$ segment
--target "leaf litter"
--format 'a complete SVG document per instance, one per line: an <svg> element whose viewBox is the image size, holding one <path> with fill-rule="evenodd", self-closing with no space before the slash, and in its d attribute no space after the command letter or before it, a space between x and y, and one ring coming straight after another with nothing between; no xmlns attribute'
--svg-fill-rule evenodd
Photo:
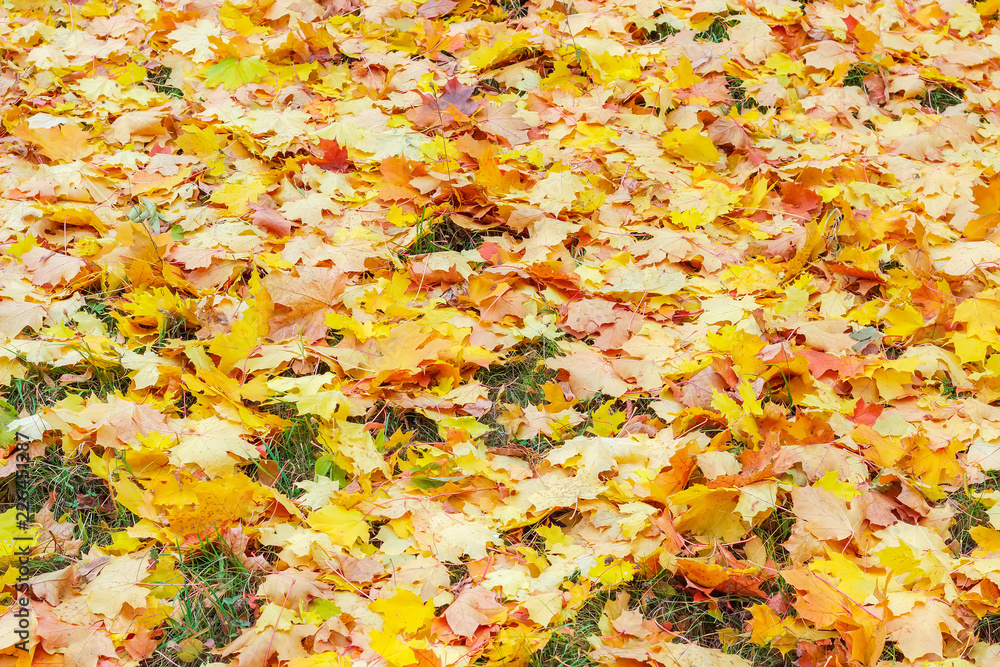
<svg viewBox="0 0 1000 667"><path fill-rule="evenodd" d="M0 306L3 478L0 662L83 666L192 664L310 667L516 665L995 664L1000 563L1000 389L997 117L994 64L1000 53L996 2L651 1L303 0L172 2L13 0L3 5ZM17 649L15 435L29 444L33 465L29 653Z"/></svg>

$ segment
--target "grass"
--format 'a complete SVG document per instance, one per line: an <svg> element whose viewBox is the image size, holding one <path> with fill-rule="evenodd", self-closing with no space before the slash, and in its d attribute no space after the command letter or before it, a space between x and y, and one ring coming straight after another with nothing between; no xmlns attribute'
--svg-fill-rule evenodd
<svg viewBox="0 0 1000 667"><path fill-rule="evenodd" d="M753 532L762 542L770 559L776 563L783 563L788 556L782 544L790 538L792 529L796 521L796 516L789 511L784 511L774 511L759 524L753 528Z"/></svg>
<svg viewBox="0 0 1000 667"><path fill-rule="evenodd" d="M29 488L27 500L29 511L33 516L51 499L53 503L51 510L56 521L74 523L73 539L82 541L81 552L86 552L90 547L104 544L111 533L133 525L137 519L130 511L114 502L104 481L92 474L86 456L66 455L58 445L48 447L44 454L32 460L30 477L34 481ZM125 392L131 382L121 366L107 367L91 358L86 368L93 374L89 379L74 383L62 383L57 378L64 373L82 374L81 369L52 369L42 365L27 364L25 377L13 379L0 395L11 413L20 416L35 415L70 395L105 398L110 394ZM36 558L30 569L36 573L51 571L66 566L65 557L57 552ZM15 493L15 478L10 476L0 482L0 504L12 503ZM85 363L89 355L84 351Z"/></svg>
<svg viewBox="0 0 1000 667"><path fill-rule="evenodd" d="M525 346L519 353L500 364L479 371L475 377L489 389L490 398L494 403L493 411L480 420L494 427L494 431L486 436L488 446L504 446L510 443L495 419L504 409L503 404L511 404L522 407L544 403L544 385L556 382L557 373L544 365L545 360L561 355L556 340L542 339ZM563 433L562 439L594 434L590 431L595 425L595 412L611 398L599 393L576 404L576 410L582 414L584 420ZM657 417L650 406L654 399L646 397L615 401L610 408L610 414L625 413L617 417L623 423L632 415L645 415L651 420ZM514 440L517 445L536 454L543 453L554 445L548 438L540 435L530 439Z"/></svg>
<svg viewBox="0 0 1000 667"><path fill-rule="evenodd" d="M655 28L647 32L642 40L645 43L658 43L678 33L677 29L665 22L658 22Z"/></svg>
<svg viewBox="0 0 1000 667"><path fill-rule="evenodd" d="M497 4L502 11L506 20L516 20L527 16L529 9L529 5L527 0L498 0Z"/></svg>
<svg viewBox="0 0 1000 667"><path fill-rule="evenodd" d="M525 406L538 403L543 397L542 386L555 380L557 372L544 366L545 360L560 356L559 348L556 341L543 338L536 342L523 345L521 350L504 360L502 364L495 365L477 372L476 379L489 388L491 400Z"/></svg>
<svg viewBox="0 0 1000 667"><path fill-rule="evenodd" d="M372 421L383 423L382 436L383 442L387 442L399 431L411 434L408 442L417 443L437 443L441 441L441 435L436 422L413 410L396 407L382 403L373 416Z"/></svg>
<svg viewBox="0 0 1000 667"><path fill-rule="evenodd" d="M99 319L108 333L109 337L114 338L118 331L117 322L112 315L113 310L104 299L109 298L108 295L102 294L86 300L84 308L85 310Z"/></svg>
<svg viewBox="0 0 1000 667"><path fill-rule="evenodd" d="M970 530L974 527L984 525L989 526L988 508L981 500L983 491L994 491L1000 489L1000 471L991 471L987 476L986 481L980 484L968 485L964 488L949 495L948 502L956 513L950 530L952 535L962 556L969 553L978 546L970 534Z"/></svg>
<svg viewBox="0 0 1000 667"><path fill-rule="evenodd" d="M729 39L728 27L732 24L724 18L716 18L710 26L705 30L695 35L694 39L698 41L707 41L715 43L720 43Z"/></svg>
<svg viewBox="0 0 1000 667"><path fill-rule="evenodd" d="M307 414L300 415L292 404L281 403L277 414L288 420L288 426L264 443L268 459L278 465L273 482L274 487L283 494L293 499L303 492L295 485L299 482L314 479L316 472L316 462L319 449L316 440L319 432L316 415Z"/></svg>
<svg viewBox="0 0 1000 667"><path fill-rule="evenodd" d="M88 351L82 350L86 367L91 373L91 377L86 380L66 384L57 379L64 374L84 374L84 369L63 368L55 369L35 364L28 364L25 377L12 379L5 391L0 395L19 415L35 415L43 408L52 406L71 394L86 398L90 397L105 398L110 394L127 392L131 382L122 366L107 366L97 359L87 362Z"/></svg>
<svg viewBox="0 0 1000 667"><path fill-rule="evenodd" d="M51 511L57 521L68 521L74 524L73 539L82 540L81 554L94 546L100 546L108 542L110 534L133 525L138 519L129 510L113 501L105 481L93 475L84 456L66 456L58 446L50 446L44 455L33 460L30 473L33 484L29 487L27 500L29 511L34 516L51 497L54 501ZM55 570L66 565L65 558L58 553L39 558L35 569L39 572ZM13 502L15 492L13 475L0 482L0 505Z"/></svg>
<svg viewBox="0 0 1000 667"><path fill-rule="evenodd" d="M462 228L447 217L437 220L430 220L423 218L423 214L417 224L418 238L400 254L406 257L449 250L459 252L476 249L482 245L484 238L481 231Z"/></svg>
<svg viewBox="0 0 1000 667"><path fill-rule="evenodd" d="M54 368L44 364L33 364L25 362L26 372L24 378L14 378L0 392L0 400L6 401L20 416L35 415L43 408L52 406L70 394L86 397L95 396L102 398L116 392L126 392L130 384L125 369L98 359L89 349L76 347L84 359L79 363L80 368L66 367ZM90 313L99 319L112 339L117 335L117 323L106 301L111 294L100 292L86 295L83 311ZM93 375L90 379L72 383L62 383L57 379L64 374L83 375L89 369Z"/></svg>
<svg viewBox="0 0 1000 667"><path fill-rule="evenodd" d="M974 392L968 391L959 391L955 386L950 376L945 376L941 383L941 390L943 395L950 400L954 400L970 398L974 397Z"/></svg>
<svg viewBox="0 0 1000 667"><path fill-rule="evenodd" d="M558 345L554 340L543 338L538 341L522 345L521 349L500 363L477 371L475 378L488 388L490 400L494 403L492 410L479 420L492 428L484 439L487 445L493 447L502 447L510 444L510 437L498 423L497 418L504 409L503 404L514 404L522 407L543 402L544 396L543 386L556 380L557 372L544 366L544 360L560 356ZM519 441L520 445L536 453L540 453L551 446L547 439L538 437L528 441Z"/></svg>
<svg viewBox="0 0 1000 667"><path fill-rule="evenodd" d="M28 365L26 377L13 379L1 396L14 410L19 415L32 415L37 413L40 408L52 406L67 395L66 386L56 383L39 365Z"/></svg>
<svg viewBox="0 0 1000 667"><path fill-rule="evenodd" d="M757 109L764 110L765 108L757 103L756 100L748 95L741 79L727 74L727 88L733 101L732 106L736 108L737 112L741 114L744 110L753 109Z"/></svg>
<svg viewBox="0 0 1000 667"><path fill-rule="evenodd" d="M170 342L180 340L191 340L194 336L195 329L189 327L186 318L176 313L170 313L166 318L163 325L158 334L157 340L152 343L150 347L153 351L158 352L168 345Z"/></svg>
<svg viewBox="0 0 1000 667"><path fill-rule="evenodd" d="M944 112L947 108L960 104L964 101L964 92L961 88L951 85L935 85L928 88L924 98L924 104L938 113Z"/></svg>
<svg viewBox="0 0 1000 667"><path fill-rule="evenodd" d="M449 575L449 583L453 588L465 581L469 578L468 566L462 563L452 563L444 565Z"/></svg>
<svg viewBox="0 0 1000 667"><path fill-rule="evenodd" d="M849 86L860 87L867 95L869 91L864 83L864 79L870 74L879 70L878 66L872 63L856 63L848 70L843 83L845 87Z"/></svg>
<svg viewBox="0 0 1000 667"><path fill-rule="evenodd" d="M676 595L655 599L648 604L647 617L683 636L686 640L704 647L717 649L746 658L755 666L781 667L793 665L790 656L783 656L776 650L750 643L743 630L745 624L750 618L749 606L762 601L752 598L742 598L735 596L720 596L713 600L699 601L683 592Z"/></svg>
<svg viewBox="0 0 1000 667"><path fill-rule="evenodd" d="M551 628L552 633L548 642L542 649L531 655L528 662L529 667L548 667L552 666L581 667L599 664L590 658L589 653L594 649L586 637L602 635L598 623L603 613L603 606L609 597L609 593L603 592L591 599L578 611L574 617L561 624Z"/></svg>
<svg viewBox="0 0 1000 667"><path fill-rule="evenodd" d="M149 70L145 81L152 86L154 91L173 98L182 99L184 95L183 91L173 86L168 85L167 82L172 72L170 67L160 66L156 68Z"/></svg>
<svg viewBox="0 0 1000 667"><path fill-rule="evenodd" d="M638 610L644 617L683 637L683 641L741 656L757 667L791 667L794 663L794 652L784 656L776 649L751 643L745 625L750 617L749 607L763 601L756 598L731 595L713 594L710 599L696 599L692 593L682 588L682 580L674 577L667 571L662 571L651 577L636 579L613 590L605 589L586 602L575 617L554 628L549 643L529 660L531 667L558 665L581 667L598 664L588 656L593 649L586 637L603 635L598 626L605 603L620 591L630 595L629 608ZM778 563L787 558L779 544L789 537L794 518L786 514L775 514L755 528L754 532L764 543L770 557ZM793 589L777 576L762 588L769 594L777 592L794 593Z"/></svg>
<svg viewBox="0 0 1000 667"><path fill-rule="evenodd" d="M175 667L182 662L204 662L209 650L227 645L255 621L255 603L253 597L265 574L248 570L225 545L218 542L203 542L197 550L183 555L177 565L184 578L184 584L174 601L175 616L167 621L164 635L153 655L143 662L143 667Z"/></svg>
<svg viewBox="0 0 1000 667"><path fill-rule="evenodd" d="M607 589L600 591L583 605L573 618L551 628L552 634L545 647L531 656L528 663L530 667L546 667L553 665L580 667L598 664L588 656L594 650L587 637L603 635L598 625L607 601L622 592L629 595L629 608L637 610L646 618L698 645L717 649L746 658L756 667L792 667L793 655L783 656L775 649L750 644L744 625L750 616L746 608L760 600L735 596L715 596L709 600L697 600L689 593L674 586L669 572L663 571L653 577L636 579L613 590Z"/></svg>
<svg viewBox="0 0 1000 667"><path fill-rule="evenodd" d="M629 596L628 608L639 612L643 617L680 636L683 641L741 656L757 667L791 667L795 654L784 656L776 649L750 643L746 623L750 618L749 607L764 600L755 597L714 593L707 598L686 588L685 579L672 575L667 569L648 576L638 576L633 580L616 586L598 589L572 617L565 618L561 624L550 627L552 634L544 648L531 656L528 664L533 667L556 665L579 667L598 664L588 656L594 650L587 637L604 635L599 626L606 602L623 593ZM793 521L783 517L774 517L758 526L758 531L768 533L767 537L757 534L768 546L769 554L776 554L773 545L787 538ZM778 592L795 593L781 578L774 578L763 587L767 594ZM531 546L536 539L532 527L527 527L520 535L519 543Z"/></svg>
<svg viewBox="0 0 1000 667"><path fill-rule="evenodd" d="M1000 643L1000 613L995 614L988 614L979 620L976 626L975 631L978 641L994 644Z"/></svg>
<svg viewBox="0 0 1000 667"><path fill-rule="evenodd" d="M932 83L927 88L921 100L924 106L937 113L941 113L950 107L962 103L964 99L964 90L958 86ZM879 71L879 66L873 63L856 63L848 70L843 82L843 86L855 86L860 88L868 95L868 90L864 83L864 79L870 74Z"/></svg>
<svg viewBox="0 0 1000 667"><path fill-rule="evenodd" d="M26 574L30 577L32 577L57 571L67 567L78 561L76 558L71 558L58 554L54 554L49 556L43 557L29 558L26 565Z"/></svg>

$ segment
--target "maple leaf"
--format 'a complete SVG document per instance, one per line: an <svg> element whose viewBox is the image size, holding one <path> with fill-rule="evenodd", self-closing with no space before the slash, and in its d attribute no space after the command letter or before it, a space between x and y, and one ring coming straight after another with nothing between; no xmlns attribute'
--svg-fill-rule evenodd
<svg viewBox="0 0 1000 667"><path fill-rule="evenodd" d="M264 580L259 589L259 593L273 600L280 600L283 605L291 609L297 608L300 603L307 602L309 598L322 598L329 592L329 588L317 580L319 575L308 571L284 570L280 573L268 575Z"/></svg>
<svg viewBox="0 0 1000 667"><path fill-rule="evenodd" d="M331 504L311 514L309 520L310 525L317 530L328 534L335 543L349 548L359 541L367 542L369 535L369 529L362 513L355 510L346 510L337 505Z"/></svg>
<svg viewBox="0 0 1000 667"><path fill-rule="evenodd" d="M15 130L19 136L37 145L43 155L52 160L76 160L88 157L96 151L96 147L90 143L91 133L76 123L61 124L55 127L48 127L32 128L29 120L28 128Z"/></svg>
<svg viewBox="0 0 1000 667"><path fill-rule="evenodd" d="M461 593L445 612L444 616L453 632L458 635L471 638L479 626L487 624L499 614L506 615L503 607L499 605L493 593L481 587L471 587Z"/></svg>
<svg viewBox="0 0 1000 667"><path fill-rule="evenodd" d="M34 518L40 529L37 547L41 549L50 549L68 556L76 556L83 544L82 540L73 540L74 525L65 521L57 521L52 512L52 508L55 503L55 495L51 493L45 504Z"/></svg>
<svg viewBox="0 0 1000 667"><path fill-rule="evenodd" d="M527 142L529 136L527 131L530 127L526 121L514 115L516 108L512 102L497 104L491 102L482 106L476 117L484 132L505 140L512 146L517 146Z"/></svg>
<svg viewBox="0 0 1000 667"><path fill-rule="evenodd" d="M115 646L108 632L101 624L87 625L65 623L57 618L49 611L38 610L38 623L36 631L40 640L40 647L50 654L61 655L68 667L96 667L102 658L115 658L117 654Z"/></svg>
<svg viewBox="0 0 1000 667"><path fill-rule="evenodd" d="M413 592L404 589L398 591L390 598L383 598L375 601L368 608L384 617L383 630L388 633L395 633L404 632L411 635L417 632L431 622L435 615L433 604L429 602L425 602Z"/></svg>
<svg viewBox="0 0 1000 667"><path fill-rule="evenodd" d="M106 401L91 399L85 402L70 400L56 406L46 416L52 427L63 431L71 440L80 443L92 436L94 444L102 448L120 448L136 441L139 436L157 432L166 432L170 430L163 414L144 405L111 394Z"/></svg>
<svg viewBox="0 0 1000 667"><path fill-rule="evenodd" d="M26 328L36 331L41 327L46 310L45 304L23 301L5 300L0 303L0 333L9 339L14 338Z"/></svg>
<svg viewBox="0 0 1000 667"><path fill-rule="evenodd" d="M390 664L399 667L406 667L417 664L419 660L411 647L394 633L376 630L371 633L372 638L370 644L371 648Z"/></svg>
<svg viewBox="0 0 1000 667"><path fill-rule="evenodd" d="M463 85L456 78L451 78L445 84L437 97L419 93L424 103L423 106L410 110L406 115L419 127L434 127L439 126L446 128L466 123L484 103L480 101L474 103L471 99L476 90L475 87Z"/></svg>
<svg viewBox="0 0 1000 667"><path fill-rule="evenodd" d="M1000 224L1000 181L995 181L987 184L974 187L973 192L977 209L976 211L979 217L968 224L963 231L965 237L976 242L983 239Z"/></svg>
<svg viewBox="0 0 1000 667"><path fill-rule="evenodd" d="M341 173L349 172L351 165L346 147L340 145L336 140L321 139L318 146L322 156L317 157L307 158L309 163L315 164L325 171L331 171Z"/></svg>
<svg viewBox="0 0 1000 667"><path fill-rule="evenodd" d="M302 640L316 632L316 626L304 624L293 625L289 620L282 621L274 605L270 605L262 614L255 627L249 629L222 650L222 656L236 655L236 663L241 667L264 667L274 655L285 661L292 661L306 657L308 654L302 645Z"/></svg>
<svg viewBox="0 0 1000 667"><path fill-rule="evenodd" d="M299 267L297 276L273 272L264 279L263 284L274 303L281 306L271 318L268 336L271 340L278 341L303 338L310 342L324 338L327 331L325 314L332 311L347 283L347 275L337 270L314 267Z"/></svg>
<svg viewBox="0 0 1000 667"><path fill-rule="evenodd" d="M261 230L273 233L280 237L286 237L291 235L292 230L295 225L292 221L286 218L278 211L265 205L260 205L253 202L248 202L247 205L252 214L251 219Z"/></svg>
<svg viewBox="0 0 1000 667"><path fill-rule="evenodd" d="M808 530L819 539L841 540L850 538L861 524L862 516L860 509L850 506L848 502L825 489L817 488L797 488L792 491L794 512L805 523Z"/></svg>
<svg viewBox="0 0 1000 667"><path fill-rule="evenodd" d="M619 397L629 390L629 386L614 369L610 363L599 355L589 350L581 350L560 358L545 361L547 367L565 372L568 377L568 383L574 396L584 399L589 398L598 393Z"/></svg>
<svg viewBox="0 0 1000 667"><path fill-rule="evenodd" d="M233 90L241 86L256 82L268 74L269 70L266 64L257 56L246 58L239 58L230 55L205 70L205 85L211 87L223 86L226 90Z"/></svg>
<svg viewBox="0 0 1000 667"><path fill-rule="evenodd" d="M450 113L450 107L453 107L462 114L466 116L472 116L480 107L482 102L471 102L472 95L475 93L475 87L463 85L457 79L453 78L446 82L441 94L438 98L438 103L441 109Z"/></svg>
<svg viewBox="0 0 1000 667"><path fill-rule="evenodd" d="M245 442L243 429L240 425L213 417L200 420L189 420L179 427L178 442L170 449L170 459L177 465L192 463L198 466L211 477L216 477L232 471L243 460L259 458L259 453Z"/></svg>

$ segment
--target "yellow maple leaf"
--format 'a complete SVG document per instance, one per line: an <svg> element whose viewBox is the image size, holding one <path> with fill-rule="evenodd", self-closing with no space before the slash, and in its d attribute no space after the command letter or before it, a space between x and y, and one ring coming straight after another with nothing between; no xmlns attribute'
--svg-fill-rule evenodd
<svg viewBox="0 0 1000 667"><path fill-rule="evenodd" d="M1000 290L994 289L989 289L981 292L973 297L965 299L955 308L954 320L965 324L969 334L976 335L983 341L995 340L998 325L1000 325Z"/></svg>
<svg viewBox="0 0 1000 667"><path fill-rule="evenodd" d="M924 319L922 314L910 304L903 304L903 306L890 309L884 318L890 325L883 330L887 335L907 337L913 334L924 326Z"/></svg>
<svg viewBox="0 0 1000 667"><path fill-rule="evenodd" d="M125 86L136 84L142 81L146 78L147 74L146 68L130 61L118 74L116 80L120 85Z"/></svg>
<svg viewBox="0 0 1000 667"><path fill-rule="evenodd" d="M335 544L347 547L351 547L360 542L367 544L370 530L363 514L356 510L345 509L335 504L330 504L310 514L308 518L309 525L316 530L327 534Z"/></svg>
<svg viewBox="0 0 1000 667"><path fill-rule="evenodd" d="M370 644L371 648L385 659L388 663L397 667L406 667L420 662L413 650L393 632L373 630L370 634L371 639Z"/></svg>
<svg viewBox="0 0 1000 667"><path fill-rule="evenodd" d="M288 663L288 667L351 667L353 661L346 656L343 656L334 651L325 651L323 652L315 653L300 657L294 659Z"/></svg>
<svg viewBox="0 0 1000 667"><path fill-rule="evenodd" d="M233 180L222 185L212 192L210 201L225 205L230 213L235 216L241 216L249 211L249 204L255 203L259 197L267 191L267 186L261 181L240 175Z"/></svg>
<svg viewBox="0 0 1000 667"><path fill-rule="evenodd" d="M709 137L696 127L692 127L685 129L675 128L663 136L662 143L667 152L678 154L690 162L697 164L715 165L722 156Z"/></svg>
<svg viewBox="0 0 1000 667"><path fill-rule="evenodd" d="M671 498L671 503L689 506L675 522L675 528L679 531L688 531L696 535L715 538L728 542L740 539L747 530L735 509L740 496L739 489L711 489L699 483L675 494Z"/></svg>
<svg viewBox="0 0 1000 667"><path fill-rule="evenodd" d="M750 641L761 646L765 646L784 636L788 633L781 618L771 608L764 604L755 604L748 608L752 619L747 623L751 632Z"/></svg>
<svg viewBox="0 0 1000 667"><path fill-rule="evenodd" d="M436 616L433 602L429 601L425 602L417 594L405 589L399 589L392 598L380 598L369 605L370 610L383 616L383 629L386 633L395 634L404 633L413 635L426 626Z"/></svg>
<svg viewBox="0 0 1000 667"><path fill-rule="evenodd" d="M671 71L675 78L670 84L670 88L676 90L680 90L688 88L703 81L703 78L695 74L690 60L685 56L681 56L680 61L671 67Z"/></svg>

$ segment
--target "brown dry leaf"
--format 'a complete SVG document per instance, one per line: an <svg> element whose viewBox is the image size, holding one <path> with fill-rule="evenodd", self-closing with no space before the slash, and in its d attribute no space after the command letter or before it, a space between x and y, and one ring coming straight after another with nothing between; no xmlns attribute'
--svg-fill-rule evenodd
<svg viewBox="0 0 1000 667"><path fill-rule="evenodd" d="M327 330L324 318L326 313L332 311L344 289L347 281L347 274L335 269L315 267L299 267L297 278L290 275L272 275L264 280L264 285L274 303L280 306L270 321L269 338L276 342L288 340L303 340L311 343L325 337Z"/></svg>
<svg viewBox="0 0 1000 667"><path fill-rule="evenodd" d="M482 587L470 587L461 592L444 613L444 617L455 634L468 638L472 637L480 626L490 624L496 617L505 615L503 608L498 602L494 593Z"/></svg>
<svg viewBox="0 0 1000 667"><path fill-rule="evenodd" d="M863 517L861 510L825 489L815 488L797 488L792 490L793 511L806 527L819 540L843 540L851 538L860 527Z"/></svg>
<svg viewBox="0 0 1000 667"><path fill-rule="evenodd" d="M40 526L40 534L38 540L37 548L44 550L52 550L60 554L71 557L78 555L84 540L72 540L74 533L74 524L68 521L57 521L52 512L53 507L56 501L56 495L51 493L42 508L35 516L35 522Z"/></svg>
<svg viewBox="0 0 1000 667"><path fill-rule="evenodd" d="M115 645L107 631L99 624L88 626L63 623L43 608L36 607L37 621L36 631L42 648L50 654L61 655L67 667L96 667L102 658L117 658Z"/></svg>
<svg viewBox="0 0 1000 667"><path fill-rule="evenodd" d="M567 383L574 396L581 399L587 399L599 393L618 398L628 391L629 386L614 369L609 361L587 348L562 357L546 360L545 365L549 368L560 371L565 374Z"/></svg>

